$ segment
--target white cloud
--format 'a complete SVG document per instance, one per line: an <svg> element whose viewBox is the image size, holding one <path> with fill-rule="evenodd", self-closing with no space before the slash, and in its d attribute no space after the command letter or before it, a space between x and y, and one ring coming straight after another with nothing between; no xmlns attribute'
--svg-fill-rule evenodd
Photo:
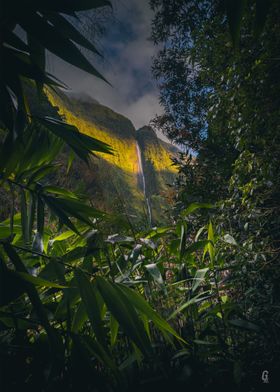
<svg viewBox="0 0 280 392"><path fill-rule="evenodd" d="M108 25L107 32L102 40L102 44L105 61L98 63L98 69L109 80L113 87L108 86L103 82L58 60L53 63L53 67L59 78L65 81L74 91L87 93L103 104L127 116L135 125L136 129L148 123L156 114L160 114L162 110L158 102L158 91L152 78L151 72L152 58L158 51L149 39L152 15L148 0L114 0L115 15Z"/></svg>
<svg viewBox="0 0 280 392"><path fill-rule="evenodd" d="M124 110L124 114L131 119L133 118L133 123L137 129L145 125L148 125L150 121L156 114L161 114L162 110L158 102L157 96L152 93L147 93L131 104Z"/></svg>

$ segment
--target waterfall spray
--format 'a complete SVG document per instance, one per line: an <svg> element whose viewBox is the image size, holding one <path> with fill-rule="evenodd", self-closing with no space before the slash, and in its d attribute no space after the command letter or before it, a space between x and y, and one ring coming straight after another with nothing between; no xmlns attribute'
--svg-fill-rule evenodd
<svg viewBox="0 0 280 392"><path fill-rule="evenodd" d="M142 156L140 147L137 141L136 143L137 153L139 165L139 172L141 176L143 187L143 191L147 207L149 224L151 225L152 223L152 217L150 201L146 191L146 183L143 169Z"/></svg>

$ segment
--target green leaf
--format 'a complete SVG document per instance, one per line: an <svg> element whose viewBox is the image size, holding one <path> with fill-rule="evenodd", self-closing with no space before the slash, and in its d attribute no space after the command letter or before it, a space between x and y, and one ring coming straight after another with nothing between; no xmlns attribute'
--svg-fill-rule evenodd
<svg viewBox="0 0 280 392"><path fill-rule="evenodd" d="M195 241L198 241L199 238L202 233L205 229L207 227L203 226L198 230L198 231L195 237Z"/></svg>
<svg viewBox="0 0 280 392"><path fill-rule="evenodd" d="M200 284L205 278L205 276L209 268L205 268L197 270L195 275L193 279L192 287L191 288L192 292L193 292L198 288Z"/></svg>
<svg viewBox="0 0 280 392"><path fill-rule="evenodd" d="M75 279L73 278L69 283L69 287L68 289L63 291L62 297L59 302L57 308L56 308L54 316L56 320L63 321L67 319L69 314L69 311L73 311L72 310L80 299L80 294L78 290L75 286L77 286Z"/></svg>
<svg viewBox="0 0 280 392"><path fill-rule="evenodd" d="M48 336L50 342L50 346L53 357L56 359L63 357L63 348L61 339L57 332L50 324L48 318L41 300L39 295L34 285L26 279L26 275L30 276L27 271L21 259L14 249L11 244L7 243L3 243L3 247L6 253L16 269L17 275L15 276L20 276L22 281L23 279L26 283L26 292L35 311L36 312L40 322L43 326Z"/></svg>
<svg viewBox="0 0 280 392"><path fill-rule="evenodd" d="M91 153L92 155L94 150L95 151L109 154L113 154L111 147L107 144L89 136L79 132L77 128L74 126L53 118L47 117L42 118L38 117L35 119L41 124L49 129L53 133L64 140L83 161L88 162L88 158Z"/></svg>
<svg viewBox="0 0 280 392"><path fill-rule="evenodd" d="M161 227L152 229L146 237L146 238L151 239L151 238L155 239L163 237L166 233L170 232L171 228L170 226L166 227Z"/></svg>
<svg viewBox="0 0 280 392"><path fill-rule="evenodd" d="M140 242L153 250L154 250L158 247L157 246L151 239L147 238L139 238L139 240Z"/></svg>
<svg viewBox="0 0 280 392"><path fill-rule="evenodd" d="M50 281L54 281L52 280L58 281L58 283L66 286L67 285L65 277L65 267L64 265L60 263L55 258L51 258L48 263L46 263L44 269L43 267L39 273L38 277ZM69 292L69 290L65 291L68 292ZM65 292L64 293L63 295L65 295Z"/></svg>
<svg viewBox="0 0 280 392"><path fill-rule="evenodd" d="M253 331L259 333L260 331L260 327L253 323L243 319L233 319L235 320L231 320L227 321L232 325L239 328L244 329L251 331Z"/></svg>
<svg viewBox="0 0 280 392"><path fill-rule="evenodd" d="M72 150L71 149L69 155L68 159L67 166L66 174L68 175L73 162L75 157L74 151Z"/></svg>
<svg viewBox="0 0 280 392"><path fill-rule="evenodd" d="M21 188L20 187L21 205L20 203L21 209L21 221L23 237L25 245L29 244L30 240L29 236L28 219L27 210L27 206L25 190Z"/></svg>
<svg viewBox="0 0 280 392"><path fill-rule="evenodd" d="M11 233L10 227L8 226L4 226L0 224L0 239L3 239L9 237Z"/></svg>
<svg viewBox="0 0 280 392"><path fill-rule="evenodd" d="M46 19L41 15L31 10L28 14L18 15L18 22L20 26L42 46L65 61L107 82L107 81L91 64L82 54L78 48L68 39L61 34L59 26L54 26L48 23Z"/></svg>
<svg viewBox="0 0 280 392"><path fill-rule="evenodd" d="M37 231L39 234L41 238L43 238L44 232L44 228L45 216L44 212L45 204L43 199L39 196L38 195L37 202Z"/></svg>
<svg viewBox="0 0 280 392"><path fill-rule="evenodd" d="M160 271L157 265L158 264L152 263L150 264L146 264L145 267L149 273L153 278L155 282L162 286L164 285L164 282Z"/></svg>
<svg viewBox="0 0 280 392"><path fill-rule="evenodd" d="M130 337L141 351L147 355L149 355L151 351L150 343L143 324L131 303L127 299L127 298L121 290L116 284L113 284L100 277L97 277L96 280L99 290L109 310L113 315L120 325L126 334L126 335Z"/></svg>
<svg viewBox="0 0 280 392"><path fill-rule="evenodd" d="M124 293L127 298L127 301L131 302L135 308L143 314L148 317L163 334L167 333L175 337L180 341L185 342L169 324L165 320L161 318L159 314L153 310L149 303L138 293L134 290L130 289L124 285L119 285L120 290Z"/></svg>
<svg viewBox="0 0 280 392"><path fill-rule="evenodd" d="M110 338L111 346L113 347L115 345L117 338L119 328L119 324L112 314L110 316Z"/></svg>
<svg viewBox="0 0 280 392"><path fill-rule="evenodd" d="M66 231L62 233L56 237L55 237L50 241L54 242L59 241L63 241L73 236L74 235L73 231Z"/></svg>
<svg viewBox="0 0 280 392"><path fill-rule="evenodd" d="M229 234L225 234L223 237L223 241L229 244L237 246L237 243L235 239Z"/></svg>
<svg viewBox="0 0 280 392"><path fill-rule="evenodd" d="M194 343L199 345L210 346L215 346L218 344L216 343L210 342L203 340L196 339L192 341L194 342Z"/></svg>
<svg viewBox="0 0 280 392"><path fill-rule="evenodd" d="M4 42L9 45L20 51L27 52L29 51L29 49L28 45L23 42L25 41L22 41L20 37L19 37L13 32L8 29L5 29L3 34Z"/></svg>
<svg viewBox="0 0 280 392"><path fill-rule="evenodd" d="M61 256L61 259L65 262L69 263L85 257L89 255L88 248L85 246L75 246L73 249L66 253Z"/></svg>
<svg viewBox="0 0 280 392"><path fill-rule="evenodd" d="M61 188L56 186L52 186L48 185L49 186L44 186L42 189L43 192L46 192L54 194L59 195L65 196L67 198L78 199L77 195L74 193L66 189Z"/></svg>
<svg viewBox="0 0 280 392"><path fill-rule="evenodd" d="M70 39L79 45L80 45L90 50L96 54L100 55L100 53L96 50L95 46L82 35L66 18L61 15L57 13L56 14L52 13L51 13L44 14L51 23L58 28L60 33L67 39Z"/></svg>
<svg viewBox="0 0 280 392"><path fill-rule="evenodd" d="M19 272L15 271L14 273L21 279L25 281L26 282L32 283L33 285L41 287L48 287L62 289L67 288L67 286L65 286L52 282L46 280L29 274L24 272Z"/></svg>
<svg viewBox="0 0 280 392"><path fill-rule="evenodd" d="M198 209L202 208L202 209L206 208L205 209L215 208L214 207L212 204L206 203L192 203L182 212L182 216L185 217L189 215Z"/></svg>
<svg viewBox="0 0 280 392"><path fill-rule="evenodd" d="M208 238L209 242L207 246L208 252L209 252L210 258L212 265L214 265L215 252L214 243L214 232L212 224L212 223L210 220L208 227Z"/></svg>
<svg viewBox="0 0 280 392"><path fill-rule="evenodd" d="M186 302L177 309L169 316L168 320L175 318L177 315L190 306L203 301L211 297L212 296L203 296L208 292L202 292L204 293L200 293Z"/></svg>
<svg viewBox="0 0 280 392"><path fill-rule="evenodd" d="M212 242L208 240L200 240L195 242L188 247L186 249L185 253L188 254L192 253L203 248L210 243Z"/></svg>
<svg viewBox="0 0 280 392"><path fill-rule="evenodd" d="M101 310L99 302L97 296L97 291L96 286L91 283L86 275L80 270L76 268L75 273L75 277L81 297L87 313L92 326L92 328L96 336L99 341L105 343L105 331L102 320L101 315Z"/></svg>
<svg viewBox="0 0 280 392"><path fill-rule="evenodd" d="M64 85L53 79L47 74L34 64L30 62L30 57L26 54L21 53L11 48L4 48L2 49L4 53L5 51L6 63L7 68L9 64L9 68L5 69L6 80L7 84L12 90L20 101L23 102L23 93L21 85L19 84L20 80L17 76L22 76L40 83L56 86L65 87Z"/></svg>
<svg viewBox="0 0 280 392"><path fill-rule="evenodd" d="M180 246L180 240L181 239L177 238L173 240L172 240L168 243L169 251L170 253L174 255L178 255L178 250Z"/></svg>
<svg viewBox="0 0 280 392"><path fill-rule="evenodd" d="M185 253L186 243L186 228L184 224L182 224L181 227L180 245L179 248L179 260L181 261Z"/></svg>
<svg viewBox="0 0 280 392"><path fill-rule="evenodd" d="M27 39L29 47L30 55L31 62L34 64L43 71L45 70L45 64L46 58L45 51L45 47L41 45L38 41L28 34L27 35ZM43 84L39 82L36 83L37 87L37 90L39 94L39 96L42 95L43 91Z"/></svg>
<svg viewBox="0 0 280 392"><path fill-rule="evenodd" d="M33 227L35 216L36 204L36 200L35 196L33 192L27 192L29 197L28 216L28 236L30 240L32 236L32 234Z"/></svg>
<svg viewBox="0 0 280 392"><path fill-rule="evenodd" d="M44 195L44 199L46 203L54 215L58 218L60 222L68 227L74 232L79 235L79 232L63 210L58 206L57 206L55 202L55 198L48 197Z"/></svg>
<svg viewBox="0 0 280 392"><path fill-rule="evenodd" d="M99 211L92 207L85 204L78 200L72 199L67 199L59 197L48 196L44 195L44 198L47 204L53 209L61 211L66 217L70 216L74 217L92 227L93 223L89 218L99 218L105 215L103 212ZM69 226L69 223L66 225L71 228L73 228Z"/></svg>
<svg viewBox="0 0 280 392"><path fill-rule="evenodd" d="M106 241L113 244L117 243L134 242L134 239L131 237L126 236L117 234L113 234L115 235L109 235Z"/></svg>
<svg viewBox="0 0 280 392"><path fill-rule="evenodd" d="M73 333L78 333L88 318L86 309L85 305L83 301L81 301L78 306L74 315L71 329Z"/></svg>

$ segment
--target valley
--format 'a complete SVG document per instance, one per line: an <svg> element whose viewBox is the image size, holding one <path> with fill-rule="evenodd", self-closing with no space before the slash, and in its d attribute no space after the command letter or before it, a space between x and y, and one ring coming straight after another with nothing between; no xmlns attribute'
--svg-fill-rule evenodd
<svg viewBox="0 0 280 392"><path fill-rule="evenodd" d="M176 170L172 163L172 156L176 155L177 148L159 139L154 131L148 125L136 131L130 120L122 115L117 113L88 96L80 96L76 94L66 94L59 91L57 94L47 90L48 101L58 110L58 115L70 124L74 125L83 133L109 144L113 150L113 155L96 153L88 166L79 159L75 159L67 177L61 179L61 181L70 183L71 188L87 193L90 197L95 207L107 212L118 211L119 214L127 215L135 222L141 222L146 226L167 222L168 219L164 211L168 207L170 188L176 176Z"/></svg>

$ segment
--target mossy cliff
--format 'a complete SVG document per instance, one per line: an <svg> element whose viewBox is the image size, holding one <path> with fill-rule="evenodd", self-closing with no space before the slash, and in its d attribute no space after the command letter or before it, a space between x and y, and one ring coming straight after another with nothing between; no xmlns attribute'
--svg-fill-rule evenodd
<svg viewBox="0 0 280 392"><path fill-rule="evenodd" d="M122 115L117 113L88 96L72 94L55 94L47 91L48 98L52 106L57 107L59 115L71 124L77 126L80 131L107 143L115 150L113 155L99 153L92 160L89 166L76 159L67 177L73 186L77 186L89 194L95 206L109 212L116 212L129 216L134 220L148 222L148 216L146 196L150 199L152 214L152 223L163 221L165 216L164 212L169 194L169 186L174 180L176 172L170 158L176 150L173 146L160 140L150 127L144 127L136 131L131 121ZM146 184L146 195L145 195L141 178L142 169ZM137 155L137 142L140 148L142 160L142 168L138 150Z"/></svg>

